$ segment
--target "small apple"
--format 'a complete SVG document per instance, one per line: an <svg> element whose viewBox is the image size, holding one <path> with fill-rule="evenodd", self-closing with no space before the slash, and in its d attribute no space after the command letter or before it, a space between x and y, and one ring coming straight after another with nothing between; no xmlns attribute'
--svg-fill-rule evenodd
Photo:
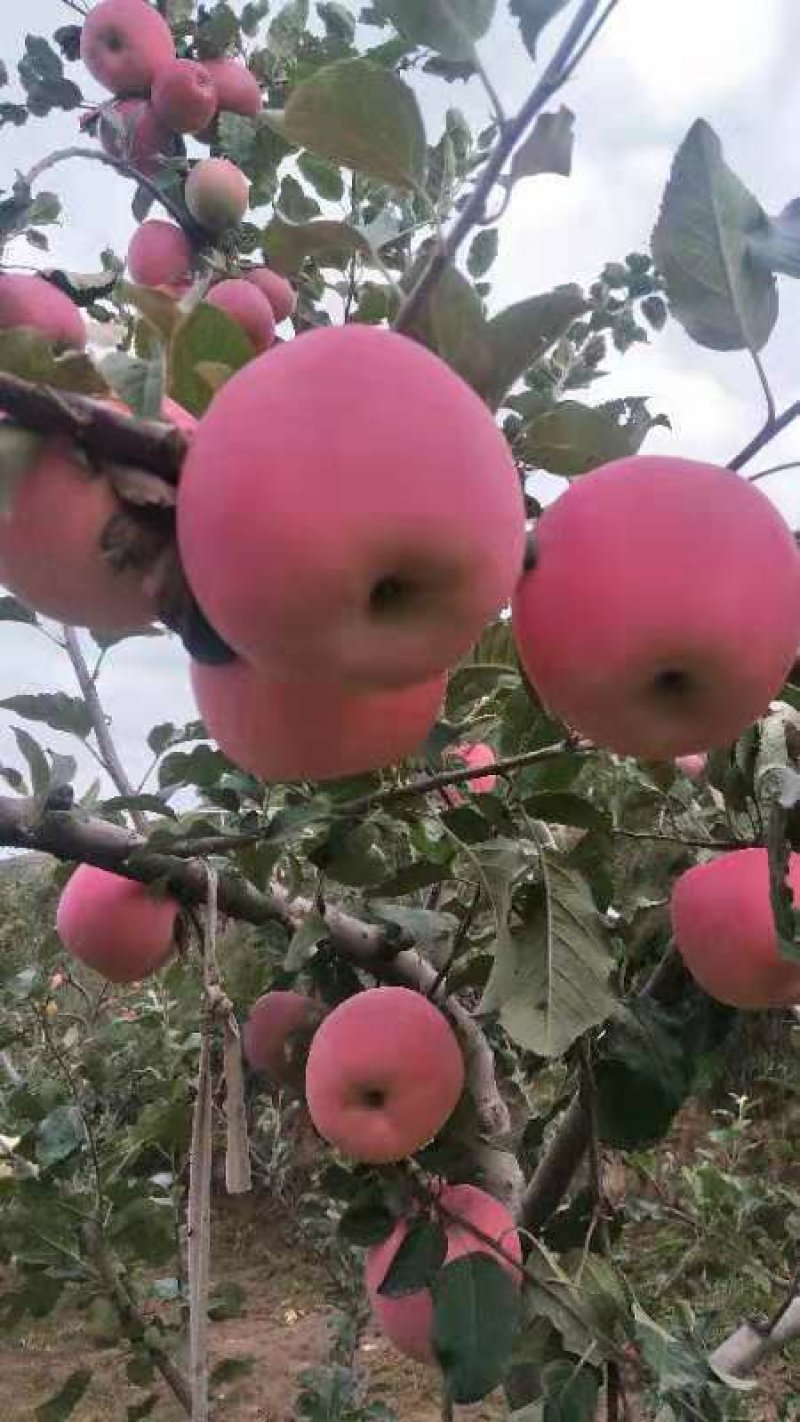
<svg viewBox="0 0 800 1422"><path fill-rule="evenodd" d="M196 221L211 234L218 235L238 225L247 211L249 200L249 181L241 169L225 158L209 158L199 161L191 170L185 184L185 199L187 208Z"/></svg>
<svg viewBox="0 0 800 1422"><path fill-rule="evenodd" d="M294 313L297 302L296 293L286 278L266 266L249 269L241 273L243 279L255 285L268 299L273 310L276 323L280 324Z"/></svg>
<svg viewBox="0 0 800 1422"><path fill-rule="evenodd" d="M72 876L62 893L58 906L56 928L63 946L78 959L119 985L143 979L162 967L175 951L175 934L179 909L175 900L158 896L146 886L93 866L81 865Z"/></svg>
<svg viewBox="0 0 800 1422"><path fill-rule="evenodd" d="M238 60L229 58L203 60L203 65L215 86L219 111L226 111L253 118L258 115L262 107L262 97L260 88L255 77L247 67Z"/></svg>
<svg viewBox="0 0 800 1422"><path fill-rule="evenodd" d="M184 291L191 284L195 259L192 245L185 233L177 224L157 219L151 219L142 223L136 230L128 247L127 264L132 280L139 284L152 287L162 287L174 292Z"/></svg>
<svg viewBox="0 0 800 1422"><path fill-rule="evenodd" d="M229 279L217 283L208 293L205 299L208 304L224 312L240 325L257 353L265 352L273 343L275 336L275 318L270 303L258 288L242 279Z"/></svg>
<svg viewBox="0 0 800 1422"><path fill-rule="evenodd" d="M174 59L160 70L154 82L151 98L152 107L159 121L172 132L184 134L196 134L210 123L217 110L218 102L216 86L206 66L190 60Z"/></svg>
<svg viewBox="0 0 800 1422"><path fill-rule="evenodd" d="M71 299L57 287L37 274L2 272L0 276L0 330L28 327L37 330L54 345L66 348L84 349L87 342L86 327L80 311Z"/></svg>
<svg viewBox="0 0 800 1422"><path fill-rule="evenodd" d="M422 1147L438 1133L456 1107L464 1085L464 1061L457 1038L442 1013L425 996L404 987L379 987L356 994L334 1009L319 1028L312 1042L306 1070L306 1091L309 1113L318 1132L332 1145L355 1160L376 1164L399 1161Z"/></svg>
<svg viewBox="0 0 800 1422"><path fill-rule="evenodd" d="M262 995L252 1006L242 1032L243 1053L252 1069L264 1073L276 1086L288 1086L300 1092L304 1083L306 1061L311 1040L324 1015L319 1005L306 995L293 991L272 990Z"/></svg>

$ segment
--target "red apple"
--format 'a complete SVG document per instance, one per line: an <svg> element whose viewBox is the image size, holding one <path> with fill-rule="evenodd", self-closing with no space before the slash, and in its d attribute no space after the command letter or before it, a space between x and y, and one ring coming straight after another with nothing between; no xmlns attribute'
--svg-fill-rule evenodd
<svg viewBox="0 0 800 1422"><path fill-rule="evenodd" d="M365 1266L365 1281L374 1316L383 1333L402 1354L419 1361L434 1365L436 1359L433 1344L434 1307L430 1290L425 1288L397 1297L382 1296L379 1290L409 1229L409 1221L400 1220L386 1240L368 1249ZM492 1196L472 1185L457 1185L443 1187L440 1197L442 1207L470 1223L502 1247L511 1258L521 1264L522 1255L520 1239L509 1211ZM441 1219L447 1240L446 1265L467 1255L484 1254L496 1260L517 1286L521 1287L522 1275L510 1260L504 1258L462 1224L448 1221L446 1215Z"/></svg>
<svg viewBox="0 0 800 1422"><path fill-rule="evenodd" d="M225 754L238 766L268 781L317 780L335 779L392 764L420 748L436 720L444 698L444 677L418 686L373 693L352 694L335 684L305 683L280 684L267 681L240 660L219 666L191 663L191 677L195 700L204 723Z"/></svg>
<svg viewBox="0 0 800 1422"><path fill-rule="evenodd" d="M264 265L241 273L243 279L252 283L264 294L269 301L274 313L276 323L280 323L290 317L296 308L297 300L296 293L286 278Z"/></svg>
<svg viewBox="0 0 800 1422"><path fill-rule="evenodd" d="M207 293L206 302L224 312L240 325L257 353L265 352L273 343L275 336L275 318L269 301L255 286L241 279L228 279L218 283Z"/></svg>
<svg viewBox="0 0 800 1422"><path fill-rule="evenodd" d="M482 766L493 764L496 759L496 753L491 747L483 743L465 743L446 750L446 758L460 763L468 769L476 769ZM492 774L485 776L477 777L465 783L472 793L491 793L496 787L497 775ZM457 788L451 786L444 789L444 795L453 806L463 803L464 797Z"/></svg>
<svg viewBox="0 0 800 1422"><path fill-rule="evenodd" d="M0 330L27 327L37 330L54 345L82 349L86 346L87 334L83 318L79 309L65 293L39 275L8 272L1 272L0 277Z"/></svg>
<svg viewBox="0 0 800 1422"><path fill-rule="evenodd" d="M216 88L219 110L232 112L248 117L255 117L261 111L262 103L261 90L255 77L246 66L236 59L228 58L203 60L204 66Z"/></svg>
<svg viewBox="0 0 800 1422"><path fill-rule="evenodd" d="M197 222L211 234L217 235L237 226L247 211L249 199L249 182L245 175L235 164L224 158L208 158L200 161L191 169L185 185L185 199L187 208Z"/></svg>
<svg viewBox="0 0 800 1422"><path fill-rule="evenodd" d="M194 265L194 253L192 245L185 233L177 224L152 218L140 225L135 232L128 247L127 262L131 277L134 282L151 287L163 287L179 291L191 285Z"/></svg>
<svg viewBox="0 0 800 1422"><path fill-rule="evenodd" d="M756 486L720 467L660 456L640 456L616 461L583 477L542 514L536 529L538 559L520 585L514 604L514 630L523 667L548 708L578 731L617 753L658 760L728 745L766 710L794 661L800 636L800 557L786 522Z"/></svg>
<svg viewBox="0 0 800 1422"><path fill-rule="evenodd" d="M201 422L182 476L178 512L180 552L191 587L209 621L235 650L275 680L326 681L372 689L422 684L457 660L511 595L522 566L525 532L520 480L506 443L485 405L440 359L415 342L385 330L355 325L306 333L247 364L221 389Z"/></svg>
<svg viewBox="0 0 800 1422"><path fill-rule="evenodd" d="M175 933L179 909L174 899L157 895L144 885L95 867L83 865L76 870L63 891L58 905L56 928L63 946L77 958L115 983L124 984L145 978L163 966L175 951Z"/></svg>
<svg viewBox="0 0 800 1422"><path fill-rule="evenodd" d="M105 88L117 95L146 94L160 69L174 59L175 53L171 30L165 19L145 0L101 0L87 15L81 34L81 58L95 79Z"/></svg>
<svg viewBox="0 0 800 1422"><path fill-rule="evenodd" d="M305 1064L311 1039L323 1016L320 1006L306 995L297 992L273 990L264 994L253 1004L242 1032L244 1054L251 1068L264 1074L276 1085L302 1090L305 1074Z"/></svg>
<svg viewBox="0 0 800 1422"><path fill-rule="evenodd" d="M376 1164L401 1160L422 1147L438 1133L456 1107L464 1084L464 1062L458 1042L444 1015L423 995L403 987L378 987L355 995L336 1008L322 1023L312 1041L306 1072L306 1091L309 1113L318 1132L332 1145L355 1160Z"/></svg>
<svg viewBox="0 0 800 1422"><path fill-rule="evenodd" d="M706 771L708 758L706 754L697 754L675 757L676 768L684 775L691 780L698 781L702 779Z"/></svg>
<svg viewBox="0 0 800 1422"><path fill-rule="evenodd" d="M216 85L205 66L190 60L174 59L160 70L153 86L151 101L156 116L167 129L180 134L195 134L206 127L216 114L218 102Z"/></svg>
<svg viewBox="0 0 800 1422"><path fill-rule="evenodd" d="M793 1005L800 1002L800 964L780 954L770 896L768 857L766 849L754 848L725 854L713 861L690 869L678 878L672 893L671 912L676 944L690 973L705 991L722 1002L739 1008L767 1008ZM790 855L789 881L795 905L800 906L800 855Z"/></svg>

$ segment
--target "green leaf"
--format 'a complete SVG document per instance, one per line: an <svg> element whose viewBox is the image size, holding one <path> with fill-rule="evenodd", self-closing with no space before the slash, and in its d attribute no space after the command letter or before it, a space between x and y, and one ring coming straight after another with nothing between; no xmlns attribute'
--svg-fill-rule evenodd
<svg viewBox="0 0 800 1422"><path fill-rule="evenodd" d="M411 1225L393 1258L388 1271L378 1289L380 1295L391 1298L403 1297L429 1287L443 1265L448 1251L447 1235L440 1225L428 1220L422 1220Z"/></svg>
<svg viewBox="0 0 800 1422"><path fill-rule="evenodd" d="M685 1030L694 1022L694 1014L668 1012L644 997L633 1002L625 1013L611 1024L603 1039L600 1059L594 1064L599 1136L610 1147L626 1150L644 1146L660 1140L691 1089L697 1065L697 1053L701 1045L701 1034Z"/></svg>
<svg viewBox="0 0 800 1422"><path fill-rule="evenodd" d="M37 1132L37 1143L36 1154L39 1165L44 1169L59 1163L84 1146L85 1134L81 1116L77 1107L73 1105L63 1105L56 1108L40 1122Z"/></svg>
<svg viewBox="0 0 800 1422"><path fill-rule="evenodd" d="M43 438L34 432L5 421L0 428L0 516L11 513L20 483L29 469L34 465L42 448Z"/></svg>
<svg viewBox="0 0 800 1422"><path fill-rule="evenodd" d="M250 361L254 354L253 347L240 326L223 312L202 302L178 327L172 346L170 358L169 393L181 405L195 415L203 414L213 399L213 391L197 370L199 366L207 362L227 366L233 373Z"/></svg>
<svg viewBox="0 0 800 1422"><path fill-rule="evenodd" d="M425 132L415 93L396 75L367 60L356 57L328 65L293 89L285 111L284 126L288 141L307 148L322 157L400 188L414 188L423 181L425 165Z"/></svg>
<svg viewBox="0 0 800 1422"><path fill-rule="evenodd" d="M365 1198L357 1199L345 1209L340 1219L338 1229L343 1238L360 1247L366 1247L383 1242L392 1232L395 1225L395 1218L385 1204L371 1195Z"/></svg>
<svg viewBox="0 0 800 1422"><path fill-rule="evenodd" d="M246 1304L246 1293L241 1284L235 1281L221 1281L213 1288L208 1309L208 1315L211 1320L216 1322L239 1317L244 1313Z"/></svg>
<svg viewBox="0 0 800 1422"><path fill-rule="evenodd" d="M529 814L546 823L577 827L606 834L611 830L612 825L611 816L608 811L599 808L589 800L580 795L564 791L544 791L531 794L524 800L524 807Z"/></svg>
<svg viewBox="0 0 800 1422"><path fill-rule="evenodd" d="M569 1357L548 1362L541 1371L542 1398L511 1414L511 1422L596 1422L600 1385L598 1377L591 1369Z"/></svg>
<svg viewBox="0 0 800 1422"><path fill-rule="evenodd" d="M528 298L502 311L486 325L484 339L473 351L470 359L463 362L462 373L493 409L497 409L510 389L528 369L542 359L549 349L564 336L574 320L586 311L586 301L579 287L567 284L545 295Z"/></svg>
<svg viewBox="0 0 800 1422"><path fill-rule="evenodd" d="M36 1409L35 1416L38 1422L66 1422L83 1398L91 1382L93 1375L92 1370L84 1367L76 1370L70 1375L60 1390L47 1401Z"/></svg>
<svg viewBox="0 0 800 1422"><path fill-rule="evenodd" d="M434 287L414 327L417 336L454 369L469 379L477 352L488 340L486 323L480 301L471 283L455 268L449 267ZM427 258L424 254L406 277L404 284L408 289L414 285L416 277L427 264Z"/></svg>
<svg viewBox="0 0 800 1422"><path fill-rule="evenodd" d="M778 315L778 299L775 280L768 268L754 260L751 249L753 238L768 231L768 221L762 207L724 161L720 139L704 120L695 122L676 155L652 241L653 258L664 279L672 312L697 344L716 350L761 349L770 337Z"/></svg>
<svg viewBox="0 0 800 1422"><path fill-rule="evenodd" d="M322 0L316 7L319 16L325 25L327 33L332 39L337 39L349 45L353 42L356 24L355 19L345 5L335 0Z"/></svg>
<svg viewBox="0 0 800 1422"><path fill-rule="evenodd" d="M17 600L15 597L9 595L0 597L0 621L25 623L31 625L38 625L38 619L36 613Z"/></svg>
<svg viewBox="0 0 800 1422"><path fill-rule="evenodd" d="M32 789L36 796L43 796L48 790L50 783L50 768L43 750L32 736L19 727L12 727L12 731L19 749L29 768Z"/></svg>
<svg viewBox="0 0 800 1422"><path fill-rule="evenodd" d="M647 430L640 427L631 428L623 425L608 411L570 400L559 403L523 426L515 442L515 450L525 462L551 473L572 477L584 474L610 461L635 453L641 445Z"/></svg>
<svg viewBox="0 0 800 1422"><path fill-rule="evenodd" d="M133 414L145 419L156 419L160 417L164 396L165 369L163 359L159 356L151 360L142 359L118 350L107 355L102 364L102 369L114 389Z"/></svg>
<svg viewBox="0 0 800 1422"><path fill-rule="evenodd" d="M496 964L485 996L492 1002L499 1002L501 1021L515 1043L544 1057L559 1057L585 1030L605 1020L616 1005L607 985L613 961L608 950L604 928L584 878L553 852L542 850L540 856L544 878L544 901L530 913L524 925L511 934L511 952L504 954L499 943Z"/></svg>
<svg viewBox="0 0 800 1422"><path fill-rule="evenodd" d="M42 693L14 696L0 701L0 709L7 710L28 720L45 724L53 730L66 732L84 739L91 733L92 727L91 719L82 698L73 697L64 693Z"/></svg>
<svg viewBox="0 0 800 1422"><path fill-rule="evenodd" d="M777 217L766 219L766 227L751 236L749 244L750 253L757 264L774 273L796 278L800 276L800 200L793 200Z"/></svg>
<svg viewBox="0 0 800 1422"><path fill-rule="evenodd" d="M433 1280L434 1320L433 1342L452 1400L460 1406L480 1401L501 1382L510 1360L519 1313L519 1294L515 1283L498 1260L484 1253L467 1254L445 1266Z"/></svg>
<svg viewBox="0 0 800 1422"><path fill-rule="evenodd" d="M343 270L354 253L374 262L375 258L371 245L363 233L346 222L326 219L321 219L301 224L293 224L277 214L263 232L262 248L269 265L284 275L296 275L307 257L314 256L322 267L330 266Z"/></svg>
<svg viewBox="0 0 800 1422"><path fill-rule="evenodd" d="M322 197L331 201L340 201L344 195L344 181L338 168L325 160L308 153L302 153L298 160L298 169ZM285 203L282 202L283 211L286 211Z"/></svg>
<svg viewBox="0 0 800 1422"><path fill-rule="evenodd" d="M546 173L569 176L571 172L574 143L574 113L564 105L556 112L539 114L529 136L514 154L511 167L511 182L515 183L525 177Z"/></svg>
<svg viewBox="0 0 800 1422"><path fill-rule="evenodd" d="M510 7L511 14L518 20L522 39L531 57L536 59L538 38L547 25L571 0L511 0Z"/></svg>
<svg viewBox="0 0 800 1422"><path fill-rule="evenodd" d="M467 257L467 268L471 276L477 281L489 271L498 254L499 238L498 228L483 228L477 233L472 242Z"/></svg>
<svg viewBox="0 0 800 1422"><path fill-rule="evenodd" d="M379 16L392 22L400 35L410 44L435 50L446 58L452 60L470 59L474 53L475 43L487 30L495 13L495 0L376 0L374 8Z"/></svg>
<svg viewBox="0 0 800 1422"><path fill-rule="evenodd" d="M290 0L281 9L271 22L268 33L268 43L271 51L278 59L289 60L294 58L308 22L309 16L309 0Z"/></svg>

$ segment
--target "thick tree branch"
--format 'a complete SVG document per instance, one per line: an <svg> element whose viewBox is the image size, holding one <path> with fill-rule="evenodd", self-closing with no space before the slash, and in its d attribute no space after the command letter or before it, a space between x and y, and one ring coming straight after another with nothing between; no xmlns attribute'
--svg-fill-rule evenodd
<svg viewBox="0 0 800 1422"><path fill-rule="evenodd" d="M33 800L0 796L0 845L47 853L63 861L76 861L111 870L140 882L159 881L185 903L198 906L208 901L208 877L205 863L148 849L146 838L125 827L85 816L80 811L43 808ZM487 1189L513 1205L517 1202L521 1181L517 1160L504 1144L511 1122L495 1076L493 1053L479 1025L457 999L449 998L444 1004L464 1051L468 1090L477 1120L476 1163ZM389 939L379 926L362 921L332 904L323 909L332 947L343 959L375 975L429 993L437 982L437 971L411 946ZM309 900L294 898L278 883L263 893L233 868L219 871L217 901L222 915L256 925L276 920L295 931L315 907Z"/></svg>
<svg viewBox="0 0 800 1422"><path fill-rule="evenodd" d="M188 447L188 440L175 426L155 421L145 421L86 396L33 383L6 372L0 372L0 409L21 425L42 434L64 436L76 442L88 455L96 460L136 467L158 475L171 485L176 485Z"/></svg>
<svg viewBox="0 0 800 1422"><path fill-rule="evenodd" d="M600 6L600 0L584 0L553 56L519 113L502 128L500 137L469 199L451 228L436 249L428 265L400 308L395 324L396 331L407 332L412 329L430 294L454 259L467 236L483 217L487 200L513 152L545 105L560 89L572 73L573 61L582 41ZM607 9L603 22L611 12L612 6ZM597 25L594 34L600 31Z"/></svg>

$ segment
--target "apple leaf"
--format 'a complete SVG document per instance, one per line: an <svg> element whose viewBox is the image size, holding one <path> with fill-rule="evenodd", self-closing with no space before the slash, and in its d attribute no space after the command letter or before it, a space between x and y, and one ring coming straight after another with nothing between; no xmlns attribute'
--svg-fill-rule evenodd
<svg viewBox="0 0 800 1422"><path fill-rule="evenodd" d="M426 146L422 116L414 91L394 74L369 60L354 58L332 63L295 87L284 111L284 130L288 140L334 162L400 188L414 189L424 178Z"/></svg>
<svg viewBox="0 0 800 1422"><path fill-rule="evenodd" d="M11 696L0 702L0 708L29 720L42 723L54 730L73 734L84 740L92 731L91 719L82 698L71 696L61 692Z"/></svg>
<svg viewBox="0 0 800 1422"><path fill-rule="evenodd" d="M511 167L511 181L515 183L525 177L548 173L569 177L571 172L574 143L574 113L564 105L556 112L546 112L539 115L529 136L515 152Z"/></svg>
<svg viewBox="0 0 800 1422"><path fill-rule="evenodd" d="M315 257L321 267L330 266L343 270L354 253L370 261L374 261L374 253L366 235L346 222L327 219L320 219L302 223L292 223L277 213L262 234L262 250L271 268L285 275L296 275L308 256Z"/></svg>
<svg viewBox="0 0 800 1422"><path fill-rule="evenodd" d="M496 0L378 0L374 7L378 15L391 21L401 36L410 44L435 50L447 59L457 61L471 58L474 52L475 41L483 36L491 23L496 6Z"/></svg>
<svg viewBox="0 0 800 1422"><path fill-rule="evenodd" d="M391 1298L403 1297L429 1287L444 1263L448 1248L446 1234L440 1225L428 1220L421 1220L411 1226L400 1245L378 1290L380 1295Z"/></svg>
<svg viewBox="0 0 800 1422"><path fill-rule="evenodd" d="M505 309L486 324L481 342L465 352L459 371L493 409L499 408L510 389L523 374L546 354L549 349L566 334L573 322L586 311L586 302L580 288L575 285L564 285L546 294L525 299Z"/></svg>
<svg viewBox="0 0 800 1422"><path fill-rule="evenodd" d="M61 356L56 356L51 345L38 331L26 327L0 331L0 370L30 381L89 395L109 395L108 385L86 354L73 351Z"/></svg>
<svg viewBox="0 0 800 1422"><path fill-rule="evenodd" d="M568 4L570 0L511 0L510 7L511 14L518 20L522 39L531 57L535 59L537 54L537 47L539 36L546 26Z"/></svg>
<svg viewBox="0 0 800 1422"><path fill-rule="evenodd" d="M394 1217L386 1205L372 1195L367 1195L353 1201L344 1211L339 1221L338 1230L342 1237L352 1244L365 1248L382 1242L391 1234L396 1222Z"/></svg>
<svg viewBox="0 0 800 1422"><path fill-rule="evenodd" d="M105 357L102 365L103 373L115 391L134 414L144 419L159 419L163 402L165 373L163 360L160 355L153 359L148 360L119 351L114 351Z"/></svg>
<svg viewBox="0 0 800 1422"><path fill-rule="evenodd" d="M516 1283L498 1260L485 1253L470 1253L444 1266L433 1280L434 1318L433 1344L453 1403L465 1405L480 1401L501 1382L510 1360L520 1309L519 1292Z"/></svg>
<svg viewBox="0 0 800 1422"><path fill-rule="evenodd" d="M34 626L38 625L38 618L36 613L11 595L0 597L0 622L12 622L23 623ZM2 512L2 499L0 495L0 512Z"/></svg>
<svg viewBox="0 0 800 1422"><path fill-rule="evenodd" d="M607 985L612 963L600 917L584 878L554 852L542 850L543 893L522 925L504 939L498 939L495 966L484 996L484 1009L499 1007L502 1024L517 1044L546 1058L559 1057L585 1031L609 1017L616 1003Z"/></svg>
<svg viewBox="0 0 800 1422"><path fill-rule="evenodd" d="M649 428L648 424L631 426L623 424L609 411L585 405L577 401L565 400L545 411L523 426L515 443L515 450L526 463L554 474L572 477L584 474L608 462L637 452Z"/></svg>
<svg viewBox="0 0 800 1422"><path fill-rule="evenodd" d="M178 403L195 415L203 414L213 399L214 391L208 381L203 378L200 367L207 363L228 367L232 374L253 358L253 347L239 325L222 311L202 302L179 326L174 337L170 354L169 393Z"/></svg>
<svg viewBox="0 0 800 1422"><path fill-rule="evenodd" d="M795 199L787 205L778 216L766 219L766 226L751 235L749 245L750 254L758 264L773 272L796 278L800 277L800 200Z"/></svg>
<svg viewBox="0 0 800 1422"><path fill-rule="evenodd" d="M778 299L775 279L769 268L753 259L752 241L769 233L768 219L759 203L724 161L720 140L708 123L697 119L678 150L652 239L652 256L663 277L672 312L697 344L716 350L760 349L766 344L778 316Z"/></svg>

